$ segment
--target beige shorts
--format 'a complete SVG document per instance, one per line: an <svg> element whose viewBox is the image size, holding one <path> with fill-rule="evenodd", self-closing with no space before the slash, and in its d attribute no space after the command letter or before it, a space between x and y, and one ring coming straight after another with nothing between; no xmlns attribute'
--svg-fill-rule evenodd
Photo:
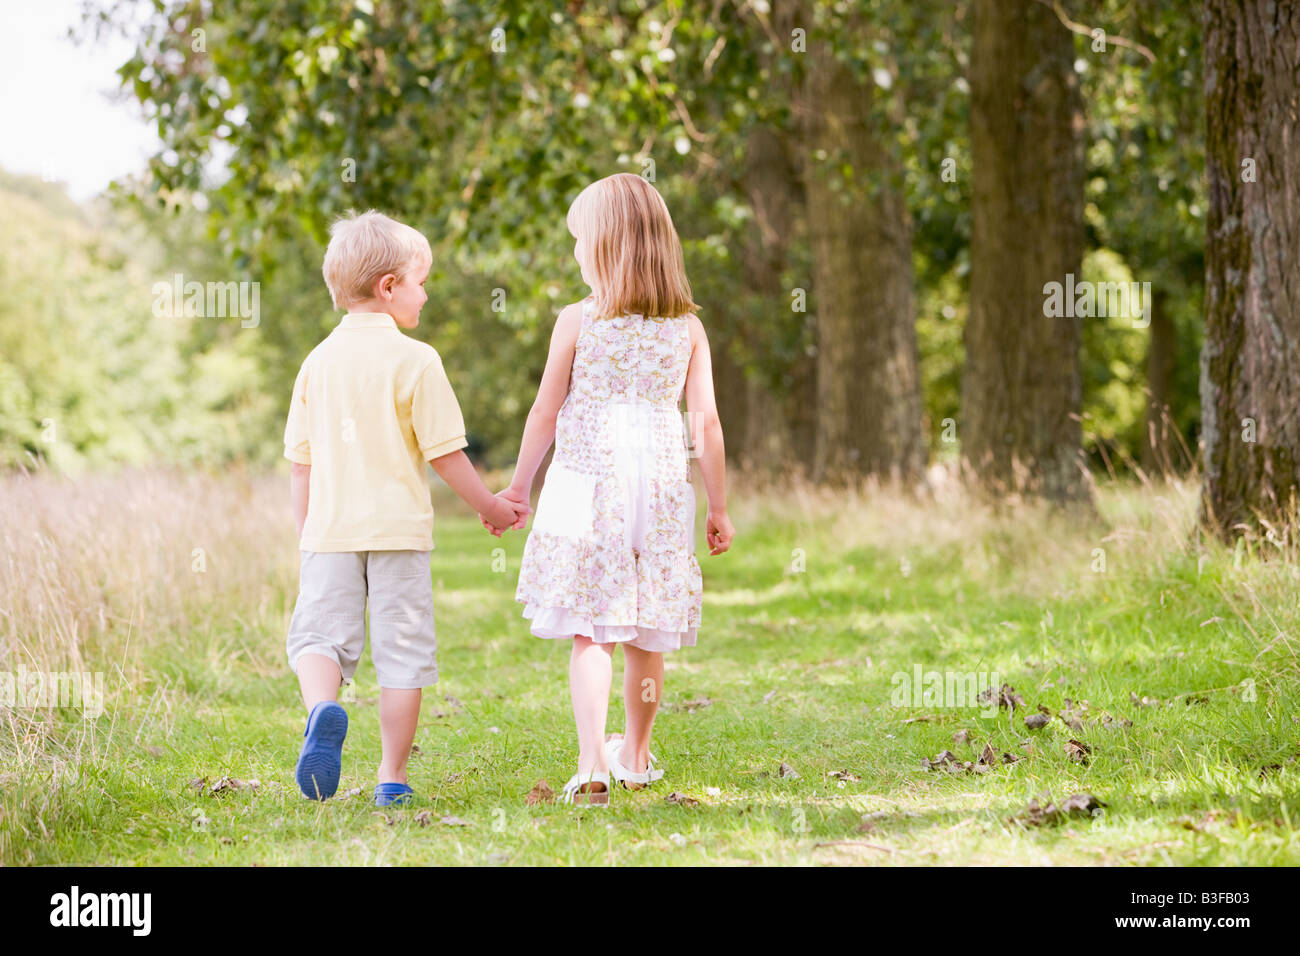
<svg viewBox="0 0 1300 956"><path fill-rule="evenodd" d="M437 682L436 647L429 551L403 550L356 552L315 552L303 550L301 554L300 587L287 638L288 665L296 672L299 659L305 653L321 654L337 662L344 680L350 680L356 671L366 637L365 612L369 604L371 654L380 688L409 689L424 687Z"/></svg>

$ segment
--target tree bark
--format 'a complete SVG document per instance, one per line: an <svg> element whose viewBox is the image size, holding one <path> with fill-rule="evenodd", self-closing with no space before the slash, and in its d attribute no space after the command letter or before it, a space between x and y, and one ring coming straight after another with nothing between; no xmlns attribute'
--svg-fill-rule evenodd
<svg viewBox="0 0 1300 956"><path fill-rule="evenodd" d="M746 384L747 419L743 447L746 463L766 471L786 470L792 463L806 461L811 453L815 379L813 358L799 353L787 358L773 355L775 345L794 335L807 313L792 313L791 291L782 282L788 250L803 202L802 189L785 136L773 127L760 125L751 130L746 143L744 191L755 218L743 246L746 282L760 308L746 338L753 362ZM785 364L784 381L775 384L769 370L778 363Z"/></svg>
<svg viewBox="0 0 1300 956"><path fill-rule="evenodd" d="M1047 6L1032 0L975 0L971 68L971 131L973 170L970 312L964 335L966 354L959 433L965 465L978 486L993 493L1040 496L1059 502L1088 500L1090 493L1081 446L1081 322L1071 306L1060 318L1047 315L1044 285L1080 276L1083 240L1083 107L1074 66L1074 38Z"/></svg>
<svg viewBox="0 0 1300 956"><path fill-rule="evenodd" d="M710 323L708 327L716 403L726 440L727 458L734 464L745 465L744 442L750 417L749 391L743 367L732 355L729 341L719 334L719 330ZM731 320L730 326L735 329L736 322Z"/></svg>
<svg viewBox="0 0 1300 956"><path fill-rule="evenodd" d="M865 475L913 481L921 476L926 462L914 304L910 221L901 191L902 164L888 126L877 115L889 94L857 76L836 58L832 45L811 31L799 112L804 120L804 172L816 318L816 406L813 477L830 484Z"/></svg>
<svg viewBox="0 0 1300 956"><path fill-rule="evenodd" d="M1145 432L1142 449L1142 467L1149 474L1161 477L1168 476L1173 470L1171 456L1174 447L1173 430L1177 425L1171 420L1169 408L1172 396L1172 380L1177 343L1176 329L1167 309L1168 296L1164 293L1152 292L1147 363L1148 396L1145 420Z"/></svg>
<svg viewBox="0 0 1300 956"><path fill-rule="evenodd" d="M1300 173L1296 50L1300 47L1300 6L1266 0L1206 0L1204 22L1207 179L1209 195L1206 244L1205 337L1201 358L1201 395L1204 447L1201 521L1227 539L1291 504L1300 480L1300 200L1297 195Z"/></svg>

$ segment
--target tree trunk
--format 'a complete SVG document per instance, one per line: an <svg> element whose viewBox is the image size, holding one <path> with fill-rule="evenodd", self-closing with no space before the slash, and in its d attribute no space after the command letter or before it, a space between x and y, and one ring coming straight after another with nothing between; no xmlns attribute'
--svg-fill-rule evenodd
<svg viewBox="0 0 1300 956"><path fill-rule="evenodd" d="M744 245L745 278L758 306L746 337L752 368L747 380L747 420L744 435L744 458L749 465L768 471L786 471L792 463L803 461L812 443L804 439L811 427L811 408L815 402L813 360L801 353L789 358L773 354L775 346L796 335L807 313L792 313L790 292L781 281L798 214L803 201L798 175L783 134L770 126L758 125L750 133L746 144L744 187L747 201L755 214ZM775 387L769 370L779 362L785 365L786 381Z"/></svg>
<svg viewBox="0 0 1300 956"><path fill-rule="evenodd" d="M750 417L750 406L748 386L743 368L732 355L728 342L719 333L719 329L710 322L708 326L716 402L726 441L727 458L737 464L745 464L744 441ZM733 329L737 323L733 320L728 323Z"/></svg>
<svg viewBox="0 0 1300 956"><path fill-rule="evenodd" d="M1147 361L1148 399L1145 420L1145 432L1142 450L1142 467L1150 475L1166 478L1173 470L1170 453L1174 450L1173 430L1176 426L1170 416L1169 408L1172 396L1172 381L1177 342L1175 326L1167 310L1168 296L1161 292L1152 292L1150 330Z"/></svg>
<svg viewBox="0 0 1300 956"><path fill-rule="evenodd" d="M921 477L926 460L914 309L910 222L901 191L902 164L889 127L878 116L872 100L890 95L858 77L837 59L830 44L810 32L800 110L805 126L804 171L816 317L816 406L813 479L835 483L864 474L913 481Z"/></svg>
<svg viewBox="0 0 1300 956"><path fill-rule="evenodd" d="M1204 23L1207 176L1209 197L1206 246L1205 337L1201 358L1201 397L1205 462L1201 517L1204 523L1227 538L1256 523L1257 513L1271 514L1290 505L1300 480L1300 203L1295 192L1300 181L1300 127L1295 52L1300 43L1300 6L1268 0L1206 0Z"/></svg>
<svg viewBox="0 0 1300 956"><path fill-rule="evenodd" d="M1082 103L1073 64L1073 36L1046 5L1030 0L975 0L971 68L971 130L973 177L970 311L964 335L966 353L959 432L964 462L980 488L998 494L1039 495L1058 502L1087 500L1090 494L1081 447L1081 322L1070 303L1059 318L1047 315L1045 284L1080 276L1083 239L1083 196Z"/></svg>

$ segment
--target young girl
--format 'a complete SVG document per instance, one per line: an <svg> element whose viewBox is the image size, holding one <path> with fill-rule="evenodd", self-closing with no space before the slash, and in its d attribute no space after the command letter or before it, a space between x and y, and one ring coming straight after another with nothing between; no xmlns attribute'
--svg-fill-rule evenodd
<svg viewBox="0 0 1300 956"><path fill-rule="evenodd" d="M695 502L681 402L683 392L708 500L706 531L711 556L727 551L735 533L726 510L723 436L716 408L708 343L685 275L681 244L662 196L640 175L618 174L593 183L580 193L568 212L567 223L590 297L561 311L553 333L546 368L526 424L513 480L501 496L526 505L535 474L553 440L556 445L524 551L516 596L535 636L571 640L570 685L579 745L577 774L564 786L564 801L607 804L610 778L638 789L662 777L648 746L662 690L663 653L694 645L701 617L702 575L695 553ZM624 646L626 734L604 737L615 643Z"/></svg>

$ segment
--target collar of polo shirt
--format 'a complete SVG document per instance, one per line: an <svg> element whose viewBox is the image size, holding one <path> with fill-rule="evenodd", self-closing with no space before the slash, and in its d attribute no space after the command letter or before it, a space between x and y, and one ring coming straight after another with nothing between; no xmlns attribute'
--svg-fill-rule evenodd
<svg viewBox="0 0 1300 956"><path fill-rule="evenodd" d="M392 316L386 313L365 312L361 313L349 313L345 314L339 324L339 328L388 328L397 329L396 323Z"/></svg>

